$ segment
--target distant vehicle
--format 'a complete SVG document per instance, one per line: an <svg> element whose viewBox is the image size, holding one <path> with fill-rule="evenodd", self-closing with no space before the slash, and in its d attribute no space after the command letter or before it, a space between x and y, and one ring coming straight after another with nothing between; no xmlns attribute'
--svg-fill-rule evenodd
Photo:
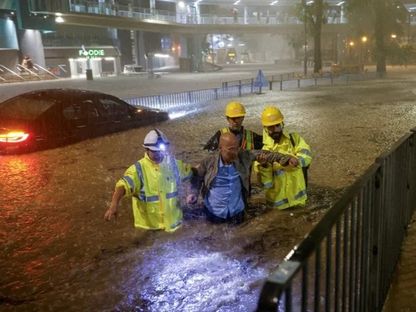
<svg viewBox="0 0 416 312"><path fill-rule="evenodd" d="M123 74L128 75L143 74L143 67L139 65L134 65L135 64L131 65L124 65Z"/></svg>
<svg viewBox="0 0 416 312"><path fill-rule="evenodd" d="M167 112L131 105L116 97L98 92L72 89L46 89L26 93L16 96L0 103L0 154L6 153L25 152L53 147L107 134L162 121L168 120L169 116Z"/></svg>
<svg viewBox="0 0 416 312"><path fill-rule="evenodd" d="M229 64L236 64L237 60L237 53L235 49L234 48L230 48L227 50L226 59L226 63Z"/></svg>

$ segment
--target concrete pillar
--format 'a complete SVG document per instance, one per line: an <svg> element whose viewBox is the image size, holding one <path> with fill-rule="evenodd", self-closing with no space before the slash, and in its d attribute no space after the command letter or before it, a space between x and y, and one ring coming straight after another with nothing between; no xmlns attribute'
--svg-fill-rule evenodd
<svg viewBox="0 0 416 312"><path fill-rule="evenodd" d="M132 62L136 65L141 65L144 69L146 66L145 51L145 47L144 32L142 31L131 31L132 56Z"/></svg>
<svg viewBox="0 0 416 312"><path fill-rule="evenodd" d="M130 33L131 46L132 62L133 63L136 65L138 65L138 47L137 36L137 32L133 30L131 30Z"/></svg>
<svg viewBox="0 0 416 312"><path fill-rule="evenodd" d="M202 64L203 58L202 52L203 50L203 44L205 40L206 36L204 35L194 35L188 39L188 57L190 57L192 61L192 71L195 71L199 69Z"/></svg>
<svg viewBox="0 0 416 312"><path fill-rule="evenodd" d="M39 30L25 29L27 30L20 30L18 33L20 44L20 49L23 55L27 55L30 56L33 62L43 67L45 66L45 60L44 49L41 34Z"/></svg>
<svg viewBox="0 0 416 312"><path fill-rule="evenodd" d="M2 38L2 40L0 40L0 50L1 48L10 49L18 49L18 44L16 28L14 23L12 19L8 18L0 18L0 38Z"/></svg>
<svg viewBox="0 0 416 312"><path fill-rule="evenodd" d="M137 52L137 56L138 64L139 64L145 68L146 66L145 51L145 47L144 32L142 31L138 31L137 34L137 43L138 41L137 48L138 46Z"/></svg>
<svg viewBox="0 0 416 312"><path fill-rule="evenodd" d="M179 38L179 42L181 49L179 55L179 57L188 57L188 46L187 39L184 35L180 35Z"/></svg>

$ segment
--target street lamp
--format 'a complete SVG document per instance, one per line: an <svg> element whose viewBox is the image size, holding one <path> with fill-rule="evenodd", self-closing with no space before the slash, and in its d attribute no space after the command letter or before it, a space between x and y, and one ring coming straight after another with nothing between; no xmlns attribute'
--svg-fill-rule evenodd
<svg viewBox="0 0 416 312"><path fill-rule="evenodd" d="M361 44L360 61L360 67L361 65L363 70L364 68L364 66L366 62L366 58L367 52L365 48L365 45L368 40L369 39L365 36L362 36L361 39Z"/></svg>

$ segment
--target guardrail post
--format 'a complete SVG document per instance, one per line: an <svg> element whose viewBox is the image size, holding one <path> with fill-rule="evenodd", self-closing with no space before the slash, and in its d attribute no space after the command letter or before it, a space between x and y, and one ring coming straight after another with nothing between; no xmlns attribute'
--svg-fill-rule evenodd
<svg viewBox="0 0 416 312"><path fill-rule="evenodd" d="M254 78L251 78L251 93L255 92L254 91Z"/></svg>
<svg viewBox="0 0 416 312"><path fill-rule="evenodd" d="M331 72L330 75L331 86L333 86L334 81L333 80L333 76Z"/></svg>
<svg viewBox="0 0 416 312"><path fill-rule="evenodd" d="M269 82L269 90L271 91L273 88L272 83L273 85L273 81L271 79Z"/></svg>
<svg viewBox="0 0 416 312"><path fill-rule="evenodd" d="M300 79L298 77L297 82L298 88L300 88Z"/></svg>
<svg viewBox="0 0 416 312"><path fill-rule="evenodd" d="M218 100L218 89L217 88L213 89L215 90L215 99Z"/></svg>
<svg viewBox="0 0 416 312"><path fill-rule="evenodd" d="M369 207L370 211L370 229L369 238L370 236L369 245L370 250L369 257L369 272L367 300L367 304L366 310L373 308L375 308L378 300L380 288L380 259L379 255L380 243L381 238L380 237L382 228L384 211L383 196L384 190L383 183L384 177L383 167L382 165L376 173L374 184L374 199L372 207Z"/></svg>
<svg viewBox="0 0 416 312"><path fill-rule="evenodd" d="M243 96L242 95L242 90L241 81L240 79L240 83L238 87L239 97Z"/></svg>
<svg viewBox="0 0 416 312"><path fill-rule="evenodd" d="M317 77L314 78L315 82L315 86L317 86Z"/></svg>
<svg viewBox="0 0 416 312"><path fill-rule="evenodd" d="M283 81L281 78L280 83L280 91L284 90L283 89Z"/></svg>
<svg viewBox="0 0 416 312"><path fill-rule="evenodd" d="M188 93L188 103L191 104L191 92L190 91L186 92Z"/></svg>
<svg viewBox="0 0 416 312"><path fill-rule="evenodd" d="M162 104L161 95L158 95L157 97L157 101L159 108L162 108ZM165 108L164 106L163 108Z"/></svg>

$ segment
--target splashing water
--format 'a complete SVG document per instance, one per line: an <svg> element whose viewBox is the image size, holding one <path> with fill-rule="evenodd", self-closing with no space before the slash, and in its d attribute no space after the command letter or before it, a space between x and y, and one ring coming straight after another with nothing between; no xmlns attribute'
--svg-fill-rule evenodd
<svg viewBox="0 0 416 312"><path fill-rule="evenodd" d="M259 288L260 282L267 274L263 268L256 267L257 263L252 257L233 257L232 250L225 252L211 251L204 247L188 244L168 243L163 247L147 256L142 266L137 271L128 283L128 299L121 305L132 307L137 311L156 311L160 312L171 311L251 311L255 309L259 291L253 291L253 288ZM126 307L119 307L120 311Z"/></svg>

